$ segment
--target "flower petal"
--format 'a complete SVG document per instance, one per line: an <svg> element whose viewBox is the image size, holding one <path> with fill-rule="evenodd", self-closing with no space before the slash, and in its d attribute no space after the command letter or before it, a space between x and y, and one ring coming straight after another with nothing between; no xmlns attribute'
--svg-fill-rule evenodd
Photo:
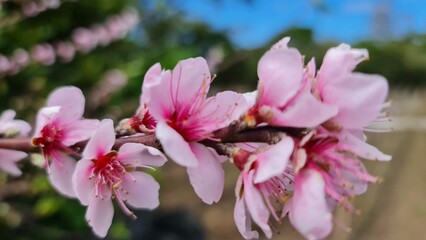
<svg viewBox="0 0 426 240"><path fill-rule="evenodd" d="M167 160L161 151L155 148L136 143L126 143L120 147L118 156L118 160L123 163L129 164L133 164L135 166L153 166L158 167L163 165Z"/></svg>
<svg viewBox="0 0 426 240"><path fill-rule="evenodd" d="M208 65L205 59L201 57L191 58L180 61L172 71L172 97L174 100L176 111L179 115L186 111L187 107L198 103L205 100L211 81L211 76Z"/></svg>
<svg viewBox="0 0 426 240"><path fill-rule="evenodd" d="M99 237L103 238L106 236L113 219L114 210L110 194L105 198L97 197L93 195L88 206L86 213L86 219L88 223L92 228L93 232Z"/></svg>
<svg viewBox="0 0 426 240"><path fill-rule="evenodd" d="M62 140L62 143L66 146L70 146L75 144L76 143L89 139L100 124L99 120L85 119L84 120L80 120L76 121L69 126L68 126L64 132L64 136Z"/></svg>
<svg viewBox="0 0 426 240"><path fill-rule="evenodd" d="M56 156L52 161L50 165L49 179L53 187L60 193L68 197L75 197L76 195L73 187L72 178L76 165L76 161L71 157L65 154L60 152L56 152L55 155Z"/></svg>
<svg viewBox="0 0 426 240"><path fill-rule="evenodd" d="M330 48L327 52L324 57L323 62L318 74L318 86L321 90L324 85L329 84L343 77L353 71L358 64L362 61L368 59L368 51L365 49L351 49L350 45L344 44L340 44L338 47Z"/></svg>
<svg viewBox="0 0 426 240"><path fill-rule="evenodd" d="M71 123L76 120L80 119L83 116L85 104L85 100L84 96L82 92L79 88L72 86L66 87L61 87L55 90L49 95L46 106L49 107L56 106L60 106L61 110L58 116L59 121L63 124Z"/></svg>
<svg viewBox="0 0 426 240"><path fill-rule="evenodd" d="M258 64L258 68L259 84L258 88L259 92L259 105L266 105L280 107L284 105L293 97L294 97L300 88L302 83L303 69L303 58L297 50L292 48L290 49L285 49L273 51L268 51L260 60Z"/></svg>
<svg viewBox="0 0 426 240"><path fill-rule="evenodd" d="M97 130L93 134L86 146L82 154L84 158L91 159L96 159L101 156L105 155L106 153L110 152L115 142L115 133L113 125L113 121L110 119L105 119L101 121L101 122Z"/></svg>
<svg viewBox="0 0 426 240"><path fill-rule="evenodd" d="M221 165L219 157L211 152L208 148L198 143L191 143L190 145L193 152L198 160L198 167L192 168L188 166L187 171L189 176L190 182L198 196L207 204L211 204L219 201L222 195L224 187L224 171Z"/></svg>
<svg viewBox="0 0 426 240"><path fill-rule="evenodd" d="M322 239L329 235L332 229L332 216L327 206L325 195L325 183L321 175L314 170L306 169L308 170L303 170L296 175L295 182L296 185L292 202L292 208L289 213L290 221L295 228L305 237L308 239Z"/></svg>
<svg viewBox="0 0 426 240"><path fill-rule="evenodd" d="M270 213L263 200L262 196L256 188L253 183L253 177L254 171L247 172L249 173L244 173L243 177L244 191L244 197L245 203L250 214L253 220L263 231L269 239L272 235L272 230L268 224Z"/></svg>
<svg viewBox="0 0 426 240"><path fill-rule="evenodd" d="M388 84L385 78L379 75L374 75L358 73L353 73L330 84L325 84L323 89L322 96L323 102L332 106L336 106L338 109L338 114L332 119L345 128L362 128L377 118L383 106L383 104L388 92Z"/></svg>
<svg viewBox="0 0 426 240"><path fill-rule="evenodd" d="M361 139L347 131L342 131L337 135L342 143L343 144L347 146L348 150L356 154L361 157L366 159L373 160L390 161L392 158L392 156L383 153L375 147L367 143Z"/></svg>
<svg viewBox="0 0 426 240"><path fill-rule="evenodd" d="M140 105L146 104L151 96L151 95L150 91L152 87L153 86L158 85L161 80L162 69L161 64L157 63L155 64L149 68L145 75L142 86L142 93L140 99Z"/></svg>
<svg viewBox="0 0 426 240"><path fill-rule="evenodd" d="M245 239L257 239L259 238L259 234L257 231L253 230L252 229L251 223L251 219L248 213L247 207L245 206L244 199L240 199L236 201L236 202L234 210L234 220L237 227L240 233L243 237Z"/></svg>
<svg viewBox="0 0 426 240"><path fill-rule="evenodd" d="M315 127L326 121L337 114L337 110L335 107L326 105L320 102L309 92L305 92L292 102L294 103L287 107L282 111L272 107L273 115L273 119L268 123L275 126L284 126L295 127L308 128Z"/></svg>
<svg viewBox="0 0 426 240"><path fill-rule="evenodd" d="M41 135L41 130L48 124L52 123L55 119L61 108L62 107L57 106L55 107L44 107L40 109L37 113L36 120L35 128L33 137L40 137Z"/></svg>
<svg viewBox="0 0 426 240"><path fill-rule="evenodd" d="M122 195L124 200L126 200L128 204L136 208L156 209L159 205L159 190L160 186L151 175L141 172L131 172L133 173L123 175L123 181L121 185L126 194Z"/></svg>
<svg viewBox="0 0 426 240"><path fill-rule="evenodd" d="M81 203L83 205L87 206L89 203L92 196L95 195L94 188L95 190L95 178L91 177L93 164L92 160L86 159L82 159L77 162L75 171L72 177L73 186L77 197Z"/></svg>
<svg viewBox="0 0 426 240"><path fill-rule="evenodd" d="M216 96L207 99L204 105L198 115L193 117L199 119L203 125L202 127L206 133L209 133L220 128L224 127L228 125L234 120L238 119L248 108L248 104L243 95L235 92L229 91L219 92Z"/></svg>
<svg viewBox="0 0 426 240"><path fill-rule="evenodd" d="M16 162L19 161L28 156L26 153L19 151L4 149L0 149L0 169L13 176L20 176L22 173L20 169L16 166Z"/></svg>
<svg viewBox="0 0 426 240"><path fill-rule="evenodd" d="M271 146L270 148L258 154L257 153L256 161L258 165L254 179L254 183L258 183L263 182L275 176L277 176L284 172L286 168L294 148L294 143L291 137L286 137L276 144Z"/></svg>
<svg viewBox="0 0 426 240"><path fill-rule="evenodd" d="M166 154L173 160L177 163L183 166L188 167L198 167L198 162L196 157L192 151L190 146L188 142L186 142L184 138L172 128L164 122L158 122L156 130L156 135L161 143Z"/></svg>
<svg viewBox="0 0 426 240"><path fill-rule="evenodd" d="M172 115L175 110L174 100L172 98L173 95L171 94L172 88L172 82L171 84L172 79L170 71L162 71L160 78L162 78L157 81L148 82L151 84L142 87L145 92L149 92L149 97L143 97L147 102L148 107L150 112L155 119L159 121L170 119Z"/></svg>

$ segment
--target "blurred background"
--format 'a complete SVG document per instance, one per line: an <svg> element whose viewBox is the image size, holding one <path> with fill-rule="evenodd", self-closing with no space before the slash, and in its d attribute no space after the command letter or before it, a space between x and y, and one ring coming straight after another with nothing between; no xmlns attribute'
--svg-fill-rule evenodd
<svg viewBox="0 0 426 240"><path fill-rule="evenodd" d="M34 115L52 89L65 85L74 85L82 89L86 97L86 117L111 118L118 120L132 115L137 107L144 73L153 63L160 62L164 68L172 68L178 61L189 57L202 56L208 60L212 72L218 75L213 85L214 91L229 89L242 92L255 90L257 81L256 66L260 57L274 42L285 36L291 36L290 46L297 47L308 59L315 56L318 66L328 48L345 42L359 48L368 48L371 60L360 64L357 71L382 74L389 80L391 90L389 98L393 103L391 110L394 132L369 135L371 143L394 157L390 163L368 162L367 167L373 175L382 176L385 180L383 184L371 186L366 194L354 200L354 205L362 212L361 216L353 216L340 209L336 211L335 229L329 239L426 239L426 166L424 157L426 150L426 2L422 0L303 0L299 1L281 0L262 1L258 0L120 0L0 0L0 111L11 108L18 112L18 117L34 124ZM165 240L216 239L241 239L233 221L234 189L238 173L231 164L226 164L226 185L222 200L213 206L204 205L196 196L188 181L185 169L170 161L165 167L153 174L161 184L160 198L161 207L153 212L137 212L139 220L132 221L117 211L107 239L161 239ZM20 164L25 174L17 179L0 173L0 239L95 239L84 221L85 208L76 201L62 198L50 186L36 154L31 159ZM302 239L288 222L283 222L273 239Z"/></svg>

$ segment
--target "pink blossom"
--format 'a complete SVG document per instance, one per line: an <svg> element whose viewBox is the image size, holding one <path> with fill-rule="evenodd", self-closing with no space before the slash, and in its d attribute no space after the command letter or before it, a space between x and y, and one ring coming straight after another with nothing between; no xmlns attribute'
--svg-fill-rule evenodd
<svg viewBox="0 0 426 240"><path fill-rule="evenodd" d="M34 61L44 65L51 65L55 62L56 56L54 50L54 49L50 44L45 43L41 44L38 44L31 48L31 56Z"/></svg>
<svg viewBox="0 0 426 240"><path fill-rule="evenodd" d="M319 129L311 132L306 135L300 140L292 157L292 164L296 173L294 193L293 197L285 207L284 215L289 212L291 222L302 235L309 239L321 239L327 236L330 232L332 228L331 211L337 203L352 213L358 213L347 199L365 192L369 183L378 183L380 179L372 176L367 172L363 165L357 158L356 153L350 152L345 143L340 142L339 139L324 130Z"/></svg>
<svg viewBox="0 0 426 240"><path fill-rule="evenodd" d="M156 134L161 143L166 154L179 164L186 167L189 175L190 181L198 196L205 202L210 204L219 200L223 191L224 173L218 155L203 145L196 142L205 139L211 139L211 132L226 126L233 120L237 119L245 109L247 103L242 95L229 91L218 93L215 97L206 98L212 79L206 62L203 58L199 57L180 61L173 71L162 71L159 64L154 65L148 72L144 83L143 98L147 101L150 112L157 121Z"/></svg>
<svg viewBox="0 0 426 240"><path fill-rule="evenodd" d="M22 68L27 66L29 64L30 60L30 56L28 52L26 50L22 49L18 49L14 51L13 57L14 61L18 64L18 66Z"/></svg>
<svg viewBox="0 0 426 240"><path fill-rule="evenodd" d="M18 120L14 119L17 113L13 110L6 110L1 114L0 119L0 134L7 137L11 136L16 137L20 137L27 136L31 129L31 126L26 122L22 120Z"/></svg>
<svg viewBox="0 0 426 240"><path fill-rule="evenodd" d="M329 106L322 103L311 94L310 87L310 82L308 76L309 72L304 69L303 57L297 49L287 47L287 44L290 39L286 37L273 46L270 51L266 52L260 60L258 64L258 75L259 79L258 88L258 96L255 106L250 109L247 115L246 121L251 125L265 122L274 126L299 127L301 128L317 126L335 115L337 111L335 107Z"/></svg>
<svg viewBox="0 0 426 240"><path fill-rule="evenodd" d="M368 59L368 52L364 49L351 49L349 45L342 44L337 47L329 49L326 54L322 66L318 72L315 92L316 91L323 103L338 108L338 113L326 123L323 126L330 131L335 133L339 138L346 143L352 143L352 150L357 152L361 156L368 159L390 160L391 156L383 154L376 148L365 143L365 138L362 132L363 130L372 131L383 131L383 129L376 130L367 126L374 122L380 122L384 123L389 121L385 114L380 112L386 105L384 102L388 92L388 84L385 78L379 75L358 73L353 72L358 63L364 60Z"/></svg>
<svg viewBox="0 0 426 240"><path fill-rule="evenodd" d="M86 53L90 51L96 47L97 43L97 39L95 35L88 29L84 28L78 28L73 31L72 38L73 42L76 47L77 50L81 52Z"/></svg>
<svg viewBox="0 0 426 240"><path fill-rule="evenodd" d="M6 110L1 114L0 119L0 135L3 137L19 137L26 136L31 129L31 126L26 122L22 120L15 120L14 118L16 114L14 110ZM28 156L26 153L20 151L4 149L0 149L0 169L13 176L20 176L22 173L15 163Z"/></svg>
<svg viewBox="0 0 426 240"><path fill-rule="evenodd" d="M149 168L161 166L167 161L162 153L157 149L140 144L134 143L127 143L121 146L118 152L111 149L115 142L115 135L112 120L107 119L102 121L99 128L92 136L83 152L83 158L77 164L76 170L73 176L74 187L78 198L82 204L88 206L86 213L86 219L96 235L100 237L105 237L111 224L114 212L113 208L112 199L115 199L120 207L127 215L135 217L125 203L135 208L155 209L159 204L158 194L159 188L159 184L148 174L140 171L141 168Z"/></svg>
<svg viewBox="0 0 426 240"><path fill-rule="evenodd" d="M41 147L46 160L46 166L49 167L49 175L52 185L61 193L69 197L75 196L71 181L71 177L75 167L76 161L67 154L75 152L69 147L79 142L86 140L90 137L100 122L97 120L82 119L85 103L85 99L80 89L71 86L69 87L61 87L52 92L48 98L46 106L38 111L34 135L32 141L34 145Z"/></svg>
<svg viewBox="0 0 426 240"><path fill-rule="evenodd" d="M69 42L58 42L56 46L56 52L58 56L59 57L60 57L62 61L67 62L71 61L74 57L75 53L75 48L73 44Z"/></svg>
<svg viewBox="0 0 426 240"><path fill-rule="evenodd" d="M11 64L9 58L5 57L5 56L0 54L0 74L2 74L6 73L10 70L11 66Z"/></svg>
<svg viewBox="0 0 426 240"><path fill-rule="evenodd" d="M295 184L294 195L285 206L289 214L291 224L307 239L311 240L318 239L322 239L329 235L333 227L332 220L332 215L328 208L325 196L325 183L321 175L314 170L308 169L299 172L295 178Z"/></svg>
<svg viewBox="0 0 426 240"><path fill-rule="evenodd" d="M288 191L292 190L293 175L291 170L288 166L290 157L293 152L294 144L292 138L286 137L277 144L267 147L261 148L252 154L242 150L235 154L232 159L234 163L241 171L236 190L237 200L234 211L234 218L238 229L245 239L258 238L259 234L251 229L251 220L253 220L263 231L269 239L272 235L272 230L269 223L271 215L279 223L282 216L278 213L282 211L283 205L288 197ZM278 209L275 208L278 204Z"/></svg>

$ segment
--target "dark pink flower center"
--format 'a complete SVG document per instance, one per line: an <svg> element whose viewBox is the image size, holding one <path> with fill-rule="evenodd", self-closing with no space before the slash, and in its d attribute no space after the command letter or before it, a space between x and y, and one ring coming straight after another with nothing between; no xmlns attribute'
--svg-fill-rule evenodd
<svg viewBox="0 0 426 240"><path fill-rule="evenodd" d="M41 131L41 136L36 138L32 138L32 144L34 145L42 148L43 152L46 157L46 159L50 156L51 156L55 149L58 149L63 150L66 148L61 142L64 136L63 132L64 131L56 127L55 123L50 123L43 127Z"/></svg>
<svg viewBox="0 0 426 240"><path fill-rule="evenodd" d="M96 159L92 160L94 165L89 179L95 179L95 193L97 197L105 198L102 191L106 190L112 193L112 198L115 198L120 207L124 213L136 219L136 216L128 208L125 204L125 195L129 194L121 185L123 178L125 174L129 174L129 176L134 177L127 172L126 166L119 161L117 157L118 153L116 151L112 151Z"/></svg>

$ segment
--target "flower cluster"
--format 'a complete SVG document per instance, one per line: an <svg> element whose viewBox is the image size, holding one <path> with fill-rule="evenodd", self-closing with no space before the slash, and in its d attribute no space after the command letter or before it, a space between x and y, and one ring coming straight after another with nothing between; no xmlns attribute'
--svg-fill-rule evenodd
<svg viewBox="0 0 426 240"><path fill-rule="evenodd" d="M15 50L12 56L5 56L0 53L0 76L14 75L26 68L31 62L49 66L53 64L59 59L64 62L68 62L74 59L76 52L87 53L99 46L107 46L112 42L122 38L133 28L138 24L139 20L138 13L133 9L128 9L119 14L111 16L102 24L95 24L87 28L81 27L74 29L70 40L59 40L55 41L51 44L46 42L37 44L31 47L29 51L20 48L20 49Z"/></svg>
<svg viewBox="0 0 426 240"><path fill-rule="evenodd" d="M304 58L298 50L288 47L288 36L277 43L263 55L258 64L258 87L256 91L243 94L227 91L208 96L210 86L214 78L210 72L206 60L200 57L180 61L173 70L165 70L157 63L148 70L143 81L140 105L133 116L120 122L115 129L111 119L100 120L83 118L85 99L81 90L75 87L63 87L56 90L48 97L46 105L38 111L32 144L41 148L46 161L45 165L52 185L63 195L77 199L87 208L86 219L96 235L105 237L113 220L113 199L125 214L135 218L131 208L155 209L159 204L159 184L145 170L160 167L166 162L166 157L186 168L190 182L199 198L208 205L220 201L224 187L224 171L221 165L228 160L241 172L235 187L236 200L234 215L236 226L245 239L259 238L259 234L252 226L253 221L270 239L275 225L288 216L292 225L307 239L322 239L329 235L333 227L332 210L338 205L353 213L358 212L347 199L365 192L369 183L379 183L380 178L370 175L359 158L388 161L392 158L366 142L365 131L382 132L389 130L387 124L389 120L383 111L388 105L385 101L388 91L387 81L381 76L354 72L355 66L369 57L366 49L353 49L345 43L328 50L318 71L313 59L305 65ZM0 127L11 125L12 117L4 117ZM12 169L0 165L6 171Z"/></svg>

